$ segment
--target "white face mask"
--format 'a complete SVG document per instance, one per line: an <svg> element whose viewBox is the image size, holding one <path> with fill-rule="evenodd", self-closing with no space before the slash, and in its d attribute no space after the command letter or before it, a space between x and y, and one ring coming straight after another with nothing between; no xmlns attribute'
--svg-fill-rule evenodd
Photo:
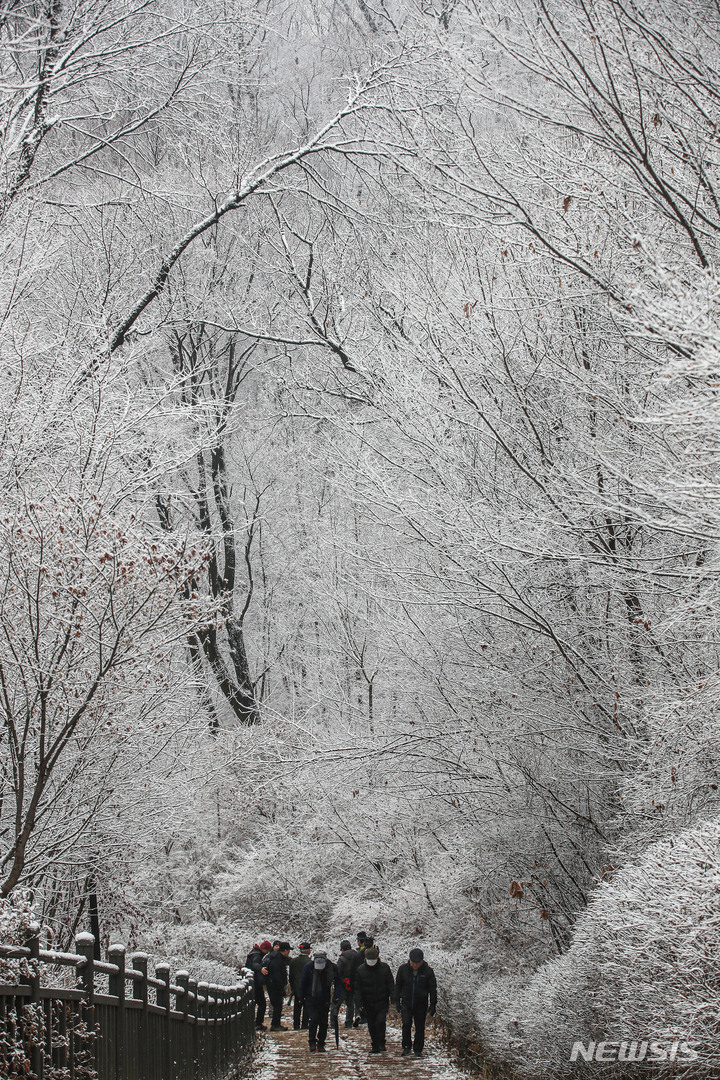
<svg viewBox="0 0 720 1080"><path fill-rule="evenodd" d="M366 959L366 961L365 962L367 966L375 966L377 963L377 959Z"/></svg>

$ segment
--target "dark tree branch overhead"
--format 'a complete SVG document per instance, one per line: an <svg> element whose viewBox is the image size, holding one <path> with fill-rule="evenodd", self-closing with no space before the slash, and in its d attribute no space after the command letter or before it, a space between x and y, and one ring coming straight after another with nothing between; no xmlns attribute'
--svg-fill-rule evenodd
<svg viewBox="0 0 720 1080"><path fill-rule="evenodd" d="M283 155L276 155L258 166L241 187L230 195L211 213L191 227L161 262L156 272L151 285L117 326L110 339L109 346L111 354L122 345L128 333L144 310L158 297L165 287L171 270L193 241L217 224L229 213L238 209L255 193L276 176L310 156L324 151L345 154L350 153L356 144L351 138L346 145L322 141L346 118L369 106L361 100L370 88L367 83L352 95L347 105L340 110L303 145Z"/></svg>

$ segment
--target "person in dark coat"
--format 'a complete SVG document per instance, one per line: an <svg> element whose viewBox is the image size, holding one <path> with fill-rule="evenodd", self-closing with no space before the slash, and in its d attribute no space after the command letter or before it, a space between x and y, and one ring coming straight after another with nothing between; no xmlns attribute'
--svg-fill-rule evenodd
<svg viewBox="0 0 720 1080"><path fill-rule="evenodd" d="M325 952L319 950L306 965L302 973L300 988L302 999L307 1010L309 1048L311 1052L326 1052L325 1042L327 1036L330 1005L338 1006L340 1001L340 981L335 964L328 959Z"/></svg>
<svg viewBox="0 0 720 1080"><path fill-rule="evenodd" d="M264 958L272 949L271 941L265 940L259 945L255 944L246 958L246 967L253 971L254 977L254 994L256 1006L256 1012L255 1025L257 1029L265 1029L264 1020L266 1009L266 1000L262 970L264 963Z"/></svg>
<svg viewBox="0 0 720 1080"><path fill-rule="evenodd" d="M342 996L346 1006L345 1023L346 1028L353 1028L354 1010L354 980L357 969L362 961L362 957L351 945L350 941L344 939L340 944L341 954L337 963L337 967L340 978Z"/></svg>
<svg viewBox="0 0 720 1080"><path fill-rule="evenodd" d="M422 1056L425 1040L425 1026L427 1014L434 1017L437 1004L437 984L435 975L433 970L424 959L423 950L414 947L409 954L409 961L400 966L397 975L395 987L395 1000L402 1017L402 1056L409 1056L413 1049L416 1056ZM413 1022L415 1026L414 1041L412 1037Z"/></svg>
<svg viewBox="0 0 720 1080"><path fill-rule="evenodd" d="M302 973L310 958L311 945L307 942L301 942L299 946L299 954L290 960L289 971L290 984L294 999L293 1006L293 1030L308 1029L307 1011L301 993L300 986Z"/></svg>
<svg viewBox="0 0 720 1080"><path fill-rule="evenodd" d="M288 977L288 973L290 946L289 942L279 941L277 949L272 951L265 956L261 972L264 978L272 1008L271 1030L287 1030L281 1023L283 1004Z"/></svg>
<svg viewBox="0 0 720 1080"><path fill-rule="evenodd" d="M394 981L391 970L387 964L379 960L379 950L374 946L364 949L363 962L357 969L354 984L355 1004L363 1008L371 1040L371 1053L378 1053L386 1050L386 1021L390 1002L394 995Z"/></svg>
<svg viewBox="0 0 720 1080"><path fill-rule="evenodd" d="M364 953L365 949L374 945L374 939L364 931L360 931L357 935L357 946L358 960L356 966L356 970L364 960ZM355 1015L353 1025L356 1028L367 1023L362 1007L355 1002Z"/></svg>

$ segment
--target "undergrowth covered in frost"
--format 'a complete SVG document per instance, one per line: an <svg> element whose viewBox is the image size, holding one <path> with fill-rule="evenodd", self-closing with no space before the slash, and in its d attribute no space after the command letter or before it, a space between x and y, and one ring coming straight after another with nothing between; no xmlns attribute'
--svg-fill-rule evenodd
<svg viewBox="0 0 720 1080"><path fill-rule="evenodd" d="M569 1060L574 1042L656 1041L666 1048L674 1041L688 1042L699 1056L691 1061L686 1054L642 1066L658 1077L716 1077L720 1069L720 1056L717 1049L720 1032L720 819L714 818L652 845L641 860L618 871L610 882L603 883L577 922L568 952L543 964L521 989L512 978L487 982L476 996L476 1018L489 1057L513 1063L522 1076L555 1080L597 1071L598 1063ZM604 1077L627 1075L628 1066L610 1062L603 1065Z"/></svg>

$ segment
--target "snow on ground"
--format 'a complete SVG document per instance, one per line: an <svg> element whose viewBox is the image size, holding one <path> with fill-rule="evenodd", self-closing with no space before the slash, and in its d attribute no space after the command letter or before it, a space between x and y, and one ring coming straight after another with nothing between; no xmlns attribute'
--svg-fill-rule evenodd
<svg viewBox="0 0 720 1080"><path fill-rule="evenodd" d="M401 1029L388 1026L387 1039L388 1052L370 1056L367 1028L344 1029L341 1016L340 1045L336 1050L332 1030L328 1034L326 1054L309 1053L307 1031L287 1031L260 1033L257 1054L248 1073L255 1080L357 1080L466 1080L470 1075L454 1064L434 1032L432 1026L428 1025L426 1047L422 1058L401 1058Z"/></svg>

